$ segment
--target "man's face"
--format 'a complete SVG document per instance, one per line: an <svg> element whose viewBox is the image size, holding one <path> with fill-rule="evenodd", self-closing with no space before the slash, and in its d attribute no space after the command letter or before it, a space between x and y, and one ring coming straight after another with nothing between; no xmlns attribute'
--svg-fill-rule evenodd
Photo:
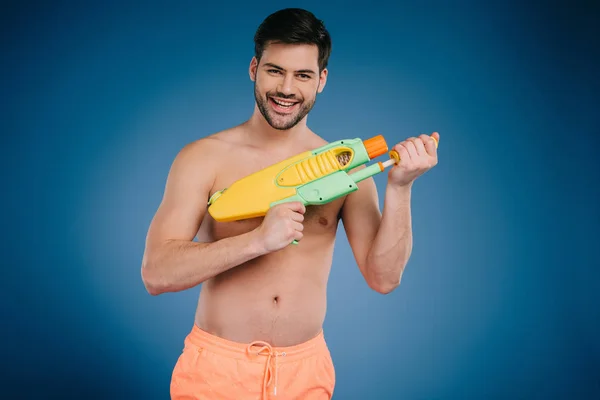
<svg viewBox="0 0 600 400"><path fill-rule="evenodd" d="M306 116L312 108L315 102L317 94L322 91L326 81L327 69L319 73L317 46L309 45L269 44L264 50L259 64L254 57L250 67L250 75L254 82L254 93L257 106L267 122L274 128L280 130L286 130L292 128Z"/></svg>

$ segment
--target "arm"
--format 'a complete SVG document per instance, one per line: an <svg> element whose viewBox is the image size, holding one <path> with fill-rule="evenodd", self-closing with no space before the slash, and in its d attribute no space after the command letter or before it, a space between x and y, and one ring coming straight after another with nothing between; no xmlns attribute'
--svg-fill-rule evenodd
<svg viewBox="0 0 600 400"><path fill-rule="evenodd" d="M226 238L212 243L197 243L193 241L207 210L207 201L214 178L215 162L214 155L205 139L183 148L174 161L168 176L163 199L150 225L147 236L141 271L142 279L147 290L152 295L183 290L193 287L220 273L261 255L267 252L259 242L256 230L238 236Z"/></svg>
<svg viewBox="0 0 600 400"><path fill-rule="evenodd" d="M373 178L367 179L359 183L359 190L351 194L346 198L342 213L342 219L349 242L360 270L368 285L374 290L383 294L389 293L399 286L403 272L411 255L413 241L411 213L411 198L412 184L416 178L437 164L436 146L430 136L422 135L418 138L411 138L393 147L401 156L401 162L390 170L385 193L383 215L379 209L377 190ZM433 138L439 141L439 135L435 132Z"/></svg>
<svg viewBox="0 0 600 400"><path fill-rule="evenodd" d="M383 214L379 210L379 203L377 191L373 179L369 178L359 183L359 190L351 194L346 198L342 212L342 219L346 234L359 268L369 287L379 293L386 294L392 291L399 285L402 274L410 256L412 248L412 234L410 204L410 188L397 189L393 186L387 186L385 196Z"/></svg>

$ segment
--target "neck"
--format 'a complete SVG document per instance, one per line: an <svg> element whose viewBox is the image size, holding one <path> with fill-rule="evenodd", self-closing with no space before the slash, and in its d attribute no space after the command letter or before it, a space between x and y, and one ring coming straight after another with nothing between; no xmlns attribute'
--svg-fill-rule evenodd
<svg viewBox="0 0 600 400"><path fill-rule="evenodd" d="M307 136L310 132L306 124L306 117L289 130L278 130L270 126L265 119L256 105L254 111L250 119L245 123L250 132L250 138L255 145L265 149L273 148L274 149L284 149L289 146L297 145L298 141Z"/></svg>

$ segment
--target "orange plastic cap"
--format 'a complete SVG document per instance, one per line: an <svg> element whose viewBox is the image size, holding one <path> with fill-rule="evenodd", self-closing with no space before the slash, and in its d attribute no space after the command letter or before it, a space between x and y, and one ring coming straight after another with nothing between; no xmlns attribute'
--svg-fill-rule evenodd
<svg viewBox="0 0 600 400"><path fill-rule="evenodd" d="M387 143L382 135L378 135L363 141L363 143L370 159L373 159L387 153L388 149Z"/></svg>

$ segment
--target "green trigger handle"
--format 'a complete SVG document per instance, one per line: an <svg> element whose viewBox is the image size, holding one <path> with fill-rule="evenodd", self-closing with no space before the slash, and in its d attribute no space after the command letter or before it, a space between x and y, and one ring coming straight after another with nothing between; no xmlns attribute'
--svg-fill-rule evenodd
<svg viewBox="0 0 600 400"><path fill-rule="evenodd" d="M357 183L382 171L383 171L382 163L377 163L350 174L343 171L338 171L308 183L298 188L296 194L287 198L271 203L271 207L281 203L299 201L305 206L326 204L341 197L358 190ZM297 246L298 240L294 240L290 243Z"/></svg>

